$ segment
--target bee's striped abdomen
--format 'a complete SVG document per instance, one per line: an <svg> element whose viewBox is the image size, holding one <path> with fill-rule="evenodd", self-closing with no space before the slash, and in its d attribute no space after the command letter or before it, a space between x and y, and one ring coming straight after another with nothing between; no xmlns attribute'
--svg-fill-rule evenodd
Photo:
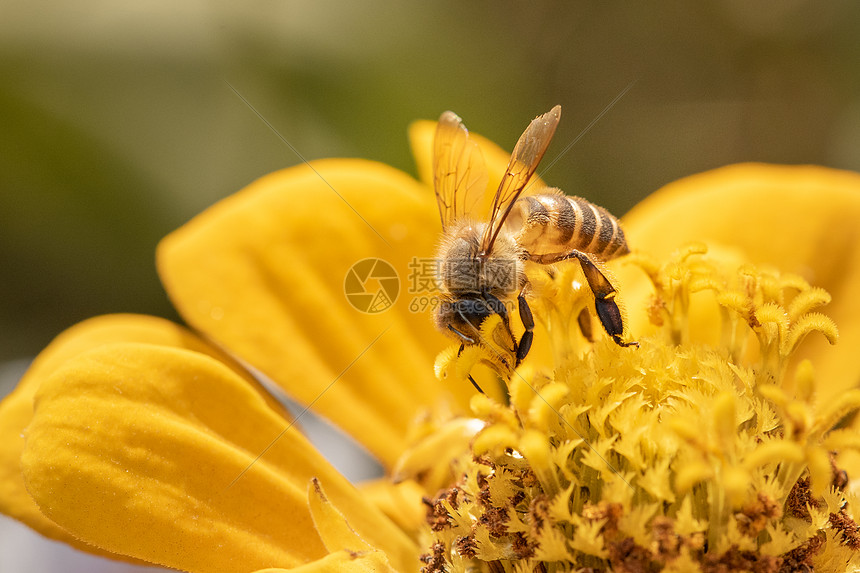
<svg viewBox="0 0 860 573"><path fill-rule="evenodd" d="M519 198L507 221L510 229L516 233L518 244L533 256L560 254L576 250L607 260L629 252L623 232L617 219L604 209L578 197L566 196L558 192L549 192Z"/></svg>
<svg viewBox="0 0 860 573"><path fill-rule="evenodd" d="M629 252L625 237L618 220L605 209L578 197L565 197L570 206L581 218L583 223L578 233L578 243L575 248L581 251L597 255L606 260Z"/></svg>

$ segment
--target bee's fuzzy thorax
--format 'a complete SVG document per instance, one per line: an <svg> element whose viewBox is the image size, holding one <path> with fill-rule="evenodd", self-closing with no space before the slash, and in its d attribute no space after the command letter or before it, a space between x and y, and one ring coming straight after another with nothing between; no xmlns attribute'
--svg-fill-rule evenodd
<svg viewBox="0 0 860 573"><path fill-rule="evenodd" d="M523 264L524 252L509 233L500 233L489 256L483 256L480 250L481 238L487 223L477 223L470 221L464 221L447 230L441 238L437 254L439 274L438 279L444 291L456 295L487 292L501 299L507 298L521 289L526 279Z"/></svg>

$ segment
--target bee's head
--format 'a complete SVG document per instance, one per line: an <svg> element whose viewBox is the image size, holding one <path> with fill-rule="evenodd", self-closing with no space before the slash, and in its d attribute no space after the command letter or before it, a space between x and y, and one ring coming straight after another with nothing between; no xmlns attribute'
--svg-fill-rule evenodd
<svg viewBox="0 0 860 573"><path fill-rule="evenodd" d="M503 302L493 297L483 297L477 293L463 298L443 298L435 310L435 320L439 329L464 344L476 344L492 349L493 353L501 357L499 364L514 364L517 346L508 322L508 310ZM496 313L501 319L492 330L481 330L486 320Z"/></svg>
<svg viewBox="0 0 860 573"><path fill-rule="evenodd" d="M493 314L500 314L504 317L507 313L504 305L497 300L488 301L476 294L462 298L443 298L435 310L436 323L440 330L454 335L463 342L474 343L478 341L481 326L486 318Z"/></svg>

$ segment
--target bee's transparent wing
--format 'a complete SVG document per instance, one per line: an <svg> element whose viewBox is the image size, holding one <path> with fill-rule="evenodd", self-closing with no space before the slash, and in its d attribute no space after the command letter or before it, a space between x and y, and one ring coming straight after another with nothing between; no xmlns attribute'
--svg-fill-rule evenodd
<svg viewBox="0 0 860 573"><path fill-rule="evenodd" d="M468 132L459 117L451 111L446 111L440 116L435 135L433 161L434 187L441 219L443 230L448 228L452 222L472 212L486 190L488 176L484 160L477 143L469 139Z"/></svg>
<svg viewBox="0 0 860 573"><path fill-rule="evenodd" d="M526 187L542 158L554 134L561 116L561 107L557 104L552 110L534 119L529 125L519 139L514 149L508 166L494 197L489 219L490 223L486 228L482 237L481 252L486 255L490 253L497 236L514 203Z"/></svg>

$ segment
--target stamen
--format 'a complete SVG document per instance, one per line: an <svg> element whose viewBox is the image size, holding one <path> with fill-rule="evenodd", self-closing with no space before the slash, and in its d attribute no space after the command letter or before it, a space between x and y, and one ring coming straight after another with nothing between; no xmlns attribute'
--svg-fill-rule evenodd
<svg viewBox="0 0 860 573"><path fill-rule="evenodd" d="M836 427L860 407L860 390L847 391L826 405L815 402L817 381L810 361L791 362L807 335L818 331L832 344L839 338L834 322L818 311L830 301L830 294L797 277L711 255L703 245L689 245L661 265L636 252L628 258L652 283L655 295L646 308L631 310L646 315L655 334L639 338L639 350L621 348L601 332L594 342L579 333L580 314L592 301L581 274L575 264L529 278L534 290L529 302L538 326L534 347L524 365L515 370L496 316L481 326L482 343L467 347L458 355L456 346L438 355L436 371L446 384L465 383L473 367L484 363L506 386L510 404L477 393L470 403L474 434L469 445L449 463L455 477L435 500L428 501L427 571L504 573L634 570L802 570L822 561L860 564L860 529L854 518L855 498L844 491L850 480L832 451L860 451L858 433ZM711 304L709 332L690 316ZM422 454L431 458L450 440L425 441ZM451 422L440 422L439 432L451 431Z"/></svg>

